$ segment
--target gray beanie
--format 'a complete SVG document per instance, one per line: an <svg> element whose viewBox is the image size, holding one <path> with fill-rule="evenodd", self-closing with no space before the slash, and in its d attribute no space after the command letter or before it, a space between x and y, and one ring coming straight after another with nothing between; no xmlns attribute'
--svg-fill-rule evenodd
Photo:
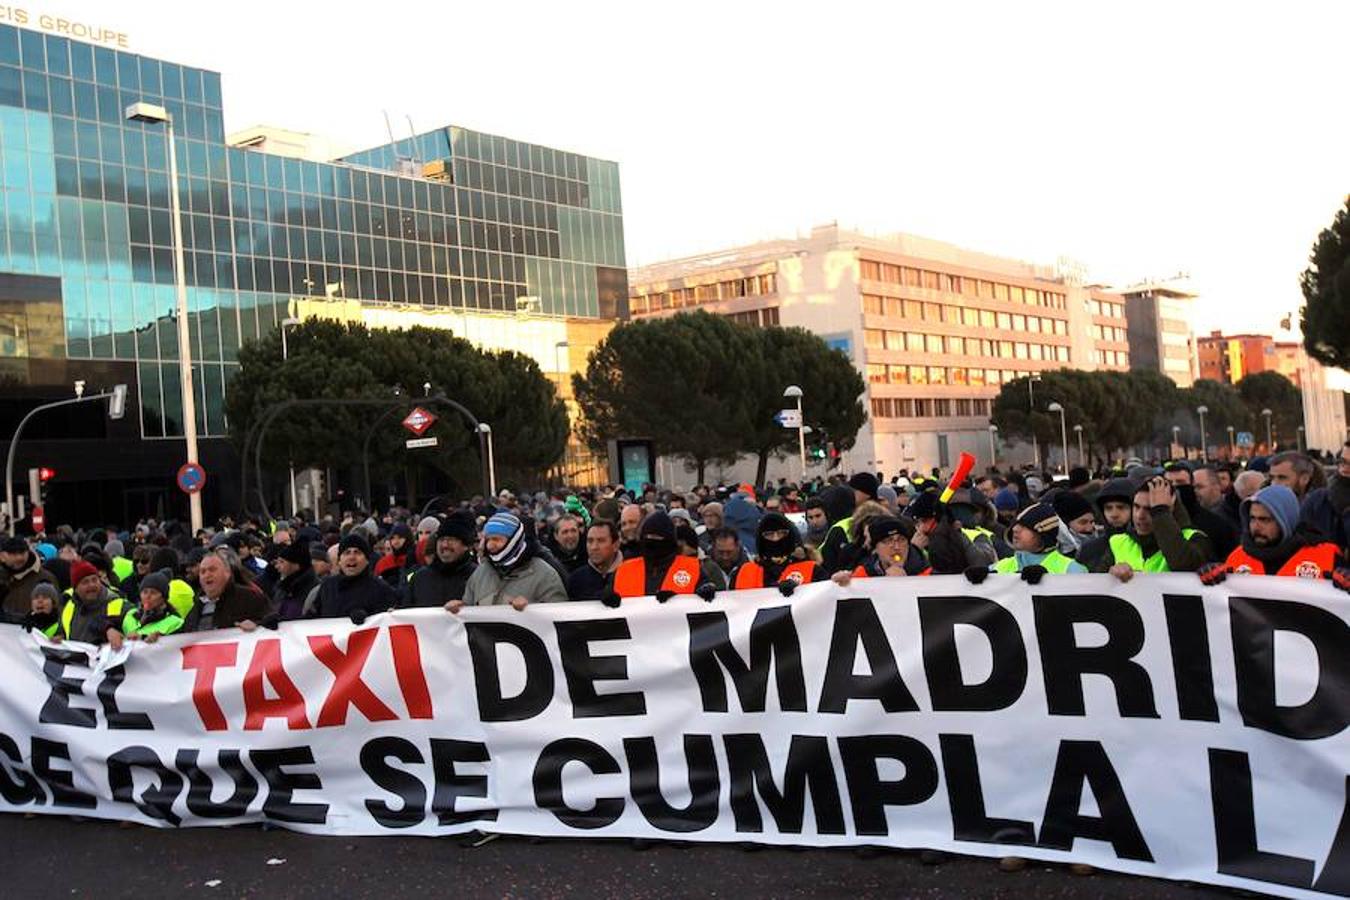
<svg viewBox="0 0 1350 900"><path fill-rule="evenodd" d="M59 605L60 601L60 594L58 586L49 582L40 582L33 587L30 596L31 600L43 596L48 597L54 604Z"/></svg>
<svg viewBox="0 0 1350 900"><path fill-rule="evenodd" d="M172 576L172 572L166 568L146 575L139 584L139 590L155 590L167 601L169 594L169 587Z"/></svg>

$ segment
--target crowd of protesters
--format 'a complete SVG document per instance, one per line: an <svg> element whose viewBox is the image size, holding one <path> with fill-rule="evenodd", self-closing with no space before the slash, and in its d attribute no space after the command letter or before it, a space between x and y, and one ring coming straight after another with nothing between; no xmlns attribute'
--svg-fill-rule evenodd
<svg viewBox="0 0 1350 900"><path fill-rule="evenodd" d="M1059 481L1044 473L988 471L949 488L940 472L859 473L799 484L699 486L687 491L646 486L641 492L619 488L470 498L456 508L419 518L404 511L270 522L224 519L214 528L191 535L180 523L144 521L125 531L114 527L7 538L0 547L4 621L39 630L50 638L119 645L125 640L155 641L164 634L223 628L257 629L307 617L346 617L355 622L394 608L439 607L455 613L465 606L596 600L614 607L626 599L694 594L713 602L723 592L774 586L787 597L801 584L831 579L845 585L858 578L962 574L972 582L1012 574L1034 583L1047 574L1099 572L1127 581L1137 573L1193 572L1208 585L1237 572L1323 578L1350 590L1346 551L1350 527L1350 447L1347 442L1332 473L1310 456L1292 451L1252 460L1244 467L1181 460L1150 465L1137 461L1095 474L1078 467Z"/></svg>
<svg viewBox="0 0 1350 900"><path fill-rule="evenodd" d="M772 587L787 598L802 584L829 580L847 586L853 579L961 575L976 585L989 578L1016 577L1034 584L1048 575L1095 572L1127 582L1139 573L1192 572L1205 585L1246 573L1325 579L1350 592L1347 543L1350 532L1350 447L1346 443L1331 473L1313 457L1289 451L1236 466L1185 461L1145 464L1137 459L1097 474L1079 467L1058 480L1046 473L990 470L954 485L939 472L857 473L799 484L699 486L687 491L654 487L473 497L439 515L416 516L405 511L272 521L226 519L194 535L178 522L141 521L127 531L113 527L12 537L0 543L3 622L39 631L50 639L113 645L199 630L276 628L293 619L342 617L360 625L368 616L399 608L438 608L455 614L465 607L596 600L612 608L638 598L691 594L713 603L727 592ZM1027 863L1007 856L999 864L1013 872ZM474 833L465 843L476 847L496 836ZM939 861L944 854L925 850L924 861Z"/></svg>

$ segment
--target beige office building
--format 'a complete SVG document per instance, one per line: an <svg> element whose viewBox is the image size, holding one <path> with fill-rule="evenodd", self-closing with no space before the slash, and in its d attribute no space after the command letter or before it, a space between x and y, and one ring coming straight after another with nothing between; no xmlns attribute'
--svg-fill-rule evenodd
<svg viewBox="0 0 1350 900"><path fill-rule="evenodd" d="M1031 447L991 443L989 412L1002 384L1033 373L1061 368L1128 370L1130 363L1123 296L1079 283L1054 268L996 257L905 233L876 238L830 225L814 228L808 237L773 241L636 268L629 275L630 310L634 319L700 308L754 325L802 326L847 353L866 380L869 419L842 463L843 470L949 467L963 450L975 454L981 466L990 464L992 446L1000 463L1031 458ZM770 475L796 477L800 465L792 458L770 468ZM753 474L753 467L741 464L723 474L733 478ZM807 474L824 474L823 462ZM1053 399L1036 397L1039 406Z"/></svg>

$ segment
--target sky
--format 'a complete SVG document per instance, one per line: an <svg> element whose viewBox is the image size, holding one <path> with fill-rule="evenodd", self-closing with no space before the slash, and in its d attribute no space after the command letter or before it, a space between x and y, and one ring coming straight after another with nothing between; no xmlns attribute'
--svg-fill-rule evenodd
<svg viewBox="0 0 1350 900"><path fill-rule="evenodd" d="M400 136L450 123L619 161L629 266L795 234L829 222L871 233L908 232L1042 264L1068 257L1084 265L1091 281L1118 285L1185 272L1198 292L1196 330L1278 332L1278 320L1302 305L1298 282L1313 243L1350 193L1350 119L1341 110L1350 3L1229 3L875 2L477 3L407 1L377 5L241 0L213 5L62 0L25 7L128 33L132 51L222 72L226 131L262 123L320 134L351 150L386 142L385 110Z"/></svg>

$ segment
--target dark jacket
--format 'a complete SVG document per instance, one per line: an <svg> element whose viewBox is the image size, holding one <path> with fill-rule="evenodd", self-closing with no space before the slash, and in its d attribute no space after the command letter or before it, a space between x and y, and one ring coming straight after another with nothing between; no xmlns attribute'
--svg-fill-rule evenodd
<svg viewBox="0 0 1350 900"><path fill-rule="evenodd" d="M312 568L307 567L280 579L272 592L272 604L280 621L288 621L301 618L305 601L309 594L319 582L319 578Z"/></svg>
<svg viewBox="0 0 1350 900"><path fill-rule="evenodd" d="M371 615L391 609L398 605L398 595L388 584L373 574L371 566L367 565L359 574L352 576L337 573L325 580L320 587L317 599L316 616L322 618L350 617L355 612Z"/></svg>
<svg viewBox="0 0 1350 900"><path fill-rule="evenodd" d="M613 591L613 571L607 574L599 571L587 561L585 565L573 572L568 578L565 585L569 599L575 601L601 601ZM621 556L619 562L623 561Z"/></svg>
<svg viewBox="0 0 1350 900"><path fill-rule="evenodd" d="M570 553L562 548L554 539L550 538L545 544L554 558L562 567L565 573L564 579L588 564L588 558L584 541L579 541L578 545Z"/></svg>
<svg viewBox="0 0 1350 900"><path fill-rule="evenodd" d="M18 571L4 569L4 588L3 611L7 616L22 618L29 614L31 592L36 585L43 582L57 584L55 576L44 568L41 561L31 549L24 565Z"/></svg>
<svg viewBox="0 0 1350 900"><path fill-rule="evenodd" d="M202 598L203 612L200 625L203 630L237 627L240 622L247 620L259 623L269 614L269 603L260 590L255 587L232 582L215 602L209 614L205 607L212 602L206 598Z"/></svg>
<svg viewBox="0 0 1350 900"><path fill-rule="evenodd" d="M1178 498L1184 503L1193 527L1203 532L1209 538L1215 559L1222 561L1238 546L1238 531L1225 517L1206 508L1200 504L1192 485L1183 485L1178 488Z"/></svg>
<svg viewBox="0 0 1350 900"><path fill-rule="evenodd" d="M1303 500L1300 511L1300 522L1320 533L1343 549L1350 547L1350 481L1337 475L1331 478L1327 487L1310 491Z"/></svg>
<svg viewBox="0 0 1350 900"><path fill-rule="evenodd" d="M438 559L419 569L411 576L404 597L403 606L424 608L442 606L448 601L463 598L466 583L479 565L471 550L453 563L445 563Z"/></svg>

